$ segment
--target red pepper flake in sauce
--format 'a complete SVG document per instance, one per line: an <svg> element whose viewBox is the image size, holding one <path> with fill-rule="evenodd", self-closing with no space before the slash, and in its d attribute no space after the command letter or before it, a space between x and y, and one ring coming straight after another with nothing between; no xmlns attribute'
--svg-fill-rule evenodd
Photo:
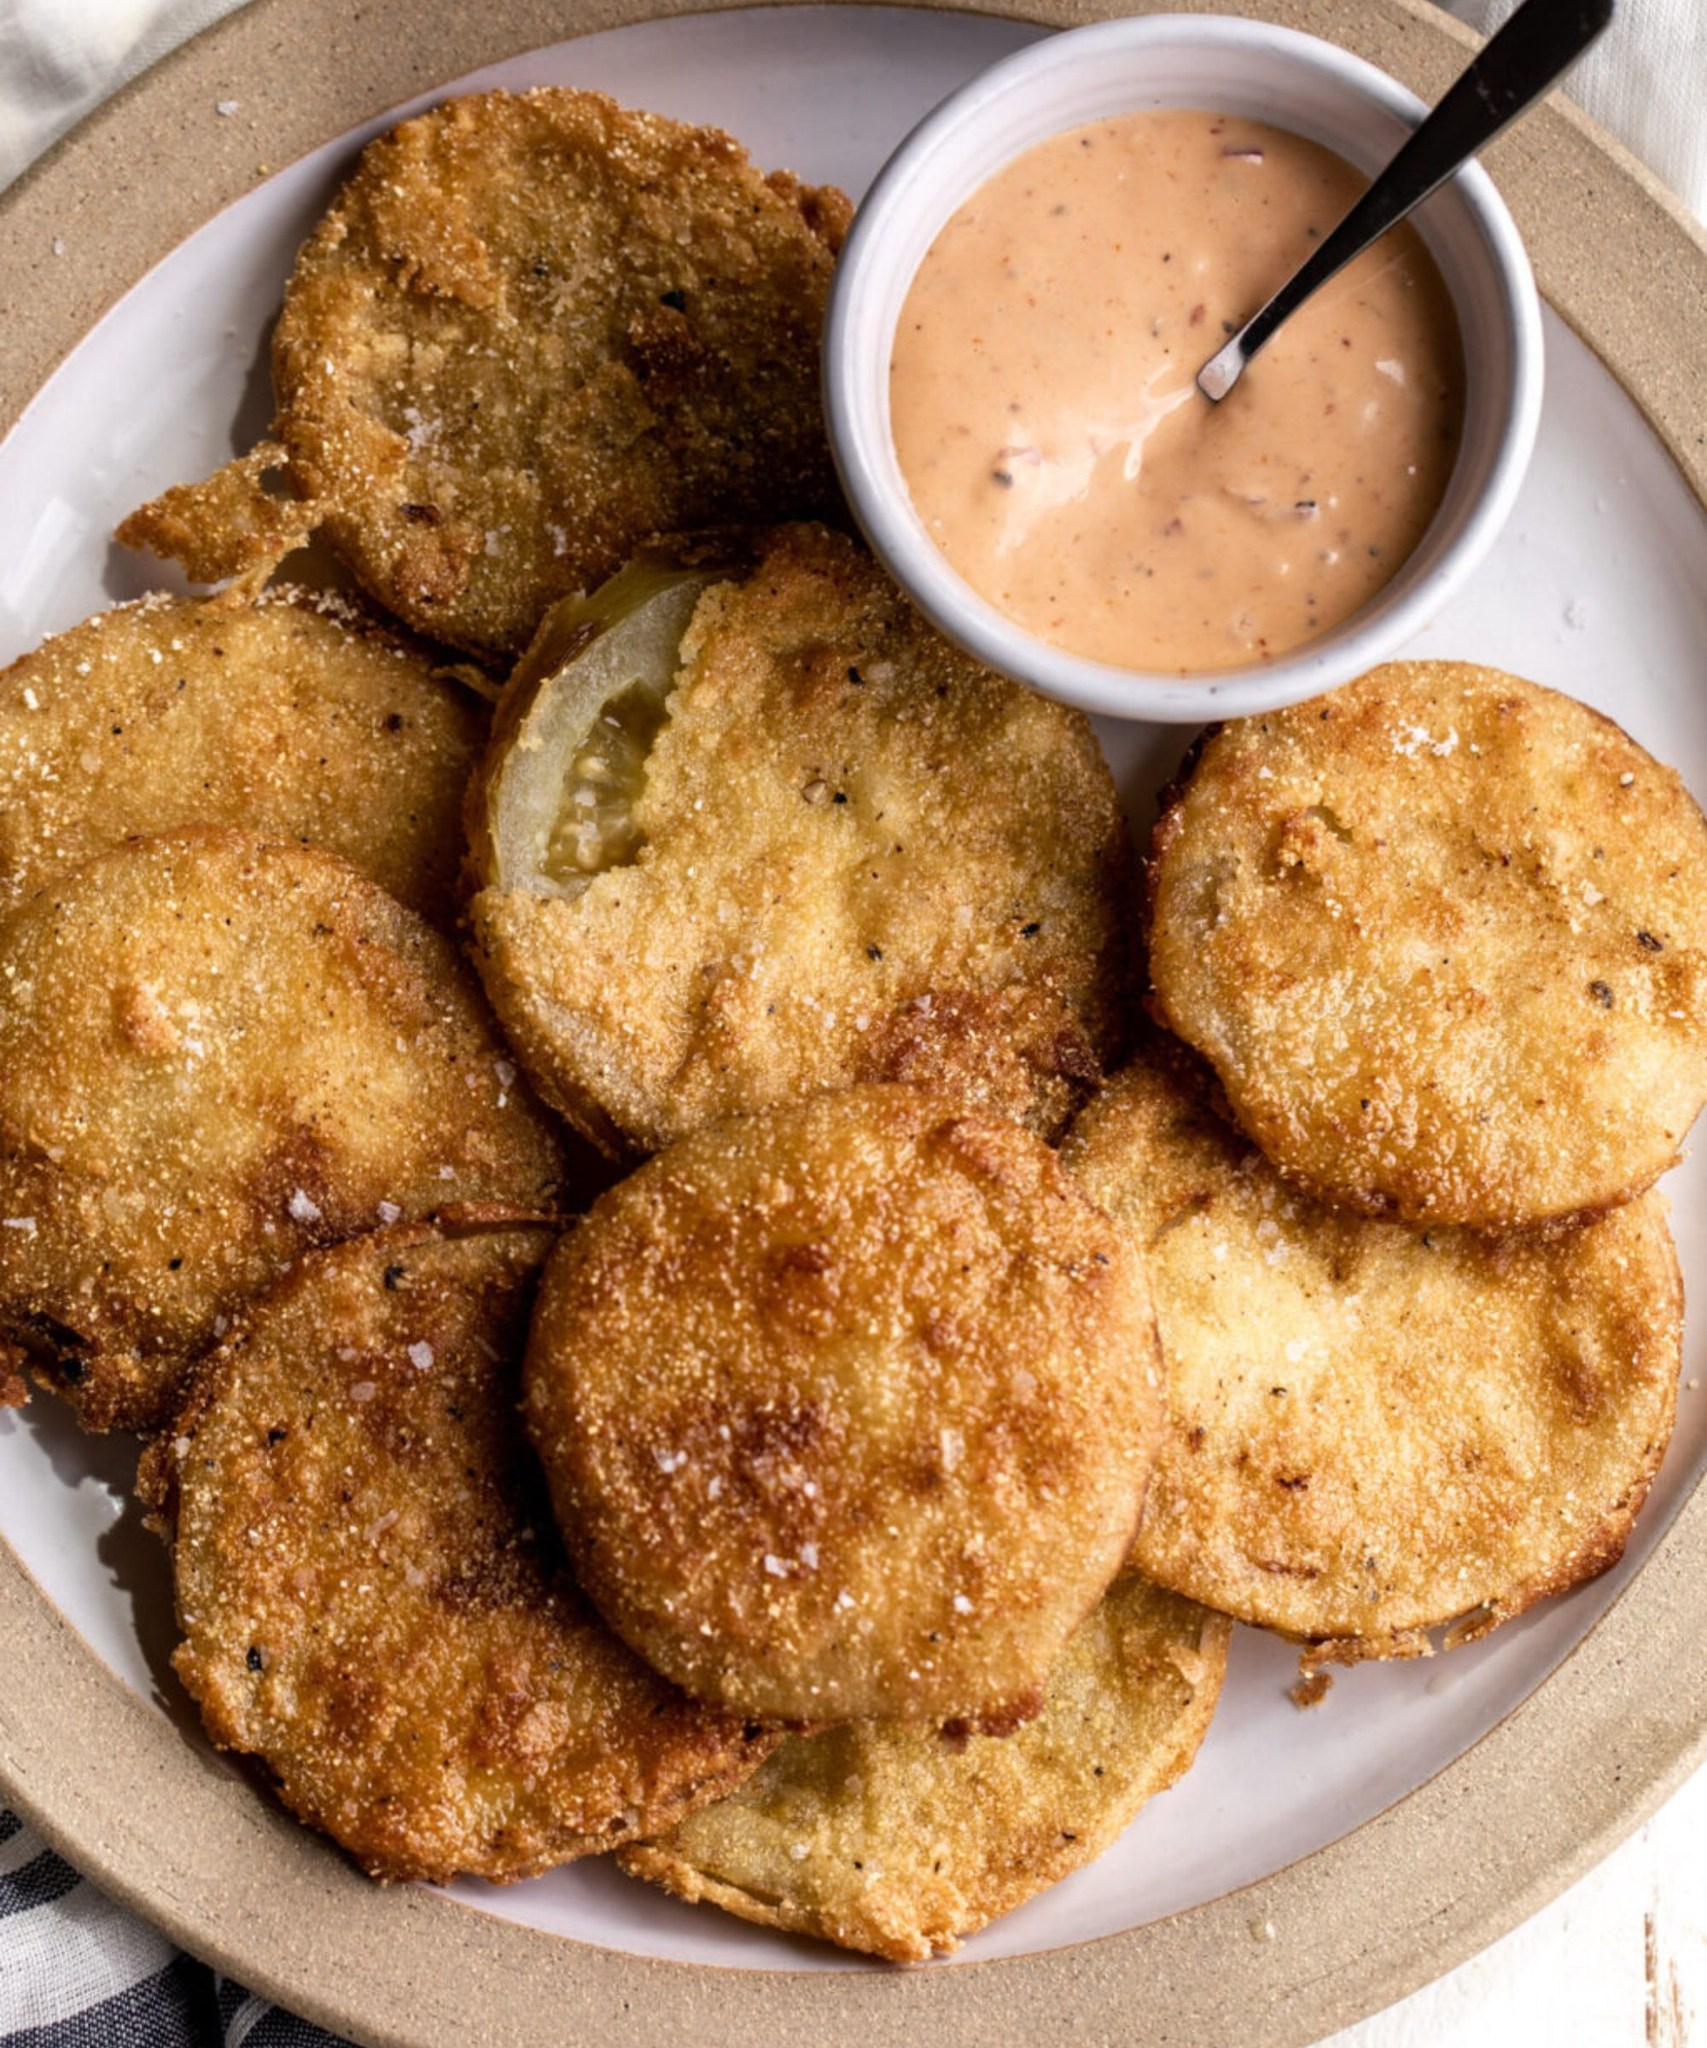
<svg viewBox="0 0 1707 2048"><path fill-rule="evenodd" d="M1164 110L1115 118L1038 144L972 196L930 249L910 290L891 361L892 422L897 452L919 512L952 566L1017 623L1079 655L1141 669L1205 674L1283 654L1359 611L1415 548L1438 505L1455 462L1463 409L1462 353L1446 290L1414 230L1401 227L1351 267L1285 326L1223 405L1212 409L1190 383L1217 335L1242 325L1364 187L1362 176L1321 146L1236 117ZM1324 515L1337 544L1324 548L1316 523Z"/></svg>

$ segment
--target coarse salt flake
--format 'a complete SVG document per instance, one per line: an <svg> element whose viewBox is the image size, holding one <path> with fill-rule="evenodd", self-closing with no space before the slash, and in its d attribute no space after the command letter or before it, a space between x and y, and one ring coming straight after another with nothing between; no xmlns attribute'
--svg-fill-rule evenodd
<svg viewBox="0 0 1707 2048"><path fill-rule="evenodd" d="M1394 753L1406 758L1414 758L1424 750L1436 757L1446 757L1455 751L1459 743L1459 736L1455 728L1448 728L1446 736L1436 741L1423 726L1402 727L1394 742Z"/></svg>
<svg viewBox="0 0 1707 2048"><path fill-rule="evenodd" d="M300 1224L308 1224L321 1221L323 1216L321 1208L300 1187L293 1192L288 1205L288 1212L292 1220Z"/></svg>
<svg viewBox="0 0 1707 2048"><path fill-rule="evenodd" d="M32 1237L37 1234L38 1227L35 1217L27 1216L25 1217L8 1217L0 1220L5 1228L18 1231Z"/></svg>
<svg viewBox="0 0 1707 2048"><path fill-rule="evenodd" d="M424 416L418 407L410 406L404 409L402 414L408 443L412 452L419 453L429 448L436 442L439 432L439 423Z"/></svg>
<svg viewBox="0 0 1707 2048"><path fill-rule="evenodd" d="M432 1346L424 1341L417 1341L408 1347L407 1354L410 1361L416 1368L423 1371L428 1369L434 1364L434 1352Z"/></svg>
<svg viewBox="0 0 1707 2048"><path fill-rule="evenodd" d="M813 1570L817 1568L819 1557L818 1549L815 1543L808 1541L801 1545L799 1556L801 1565L806 1569Z"/></svg>
<svg viewBox="0 0 1707 2048"><path fill-rule="evenodd" d="M763 1559L763 1568L766 1574L779 1578L786 1576L788 1568L784 1560L774 1554L766 1553Z"/></svg>
<svg viewBox="0 0 1707 2048"><path fill-rule="evenodd" d="M383 1200L376 1205L376 1214L382 1224L389 1225L396 1224L401 1218L403 1212L397 1204Z"/></svg>
<svg viewBox="0 0 1707 2048"><path fill-rule="evenodd" d="M952 1600L952 1607L955 1612L962 1615L969 1614L973 1611L973 1603L964 1593L956 1593Z"/></svg>
<svg viewBox="0 0 1707 2048"><path fill-rule="evenodd" d="M240 103L236 98L226 98L216 102L216 114L222 118L230 118L239 111Z"/></svg>

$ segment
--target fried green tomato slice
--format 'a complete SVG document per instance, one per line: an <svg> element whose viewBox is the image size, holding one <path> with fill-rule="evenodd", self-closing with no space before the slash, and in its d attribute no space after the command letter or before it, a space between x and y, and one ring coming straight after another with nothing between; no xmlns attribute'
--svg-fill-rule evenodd
<svg viewBox="0 0 1707 2048"><path fill-rule="evenodd" d="M235 1309L310 1248L463 1203L554 1204L564 1168L558 1139L521 1082L466 969L445 939L334 855L207 827L130 843L61 878L0 921L0 1359L14 1374L23 1363L72 1402L85 1427L155 1429L168 1417L192 1357L219 1335Z"/></svg>
<svg viewBox="0 0 1707 2048"><path fill-rule="evenodd" d="M1214 1109L1196 1066L1161 1048L1128 1069L1079 1119L1062 1153L1069 1172L1132 1233L1149 1266L1162 1340L1170 1414L1133 1560L1153 1580L1223 1612L1314 1645L1311 1662L1426 1654L1430 1628L1465 1642L1617 1561L1671 1433L1681 1355L1681 1285L1662 1198L1653 1194L1572 1231L1501 1239L1441 1226L1424 1233L1324 1206L1289 1186Z"/></svg>
<svg viewBox="0 0 1707 2048"><path fill-rule="evenodd" d="M917 1724L864 1721L785 1742L738 1791L681 1823L668 1836L619 1851L621 1867L691 1902L710 1902L742 1918L907 1963L955 1951L961 1939L1103 1853L1149 1799L1175 1782L1191 1764L1209 1724L1225 1672L1230 1622L1124 1574L1069 1640L1052 1670L1042 1712L1012 1735L952 1738Z"/></svg>
<svg viewBox="0 0 1707 2048"><path fill-rule="evenodd" d="M1151 860L1151 964L1158 1015L1213 1063L1240 1123L1287 1176L1329 1200L1410 1220L1510 1229L1590 1213L1633 1197L1670 1166L1707 1092L1707 822L1679 780L1606 719L1573 700L1496 671L1443 662L1382 667L1330 697L1215 731L1157 827Z"/></svg>
<svg viewBox="0 0 1707 2048"><path fill-rule="evenodd" d="M0 674L0 916L66 871L130 838L195 824L222 825L320 845L346 858L407 906L441 925L452 920L461 854L461 811L467 782L485 746L487 713L475 698L440 676L424 653L348 599L282 588L249 609L160 595L99 615L51 639Z"/></svg>
<svg viewBox="0 0 1707 2048"><path fill-rule="evenodd" d="M1127 1236L1092 1206L1036 1137L909 1088L877 1085L713 1126L682 1141L603 1195L548 1265L527 1358L525 1408L579 1577L607 1620L641 1655L697 1696L762 1716L803 1722L889 1716L1007 1728L1035 1712L1054 1656L1111 1583L1131 1544L1162 1413L1154 1321L1142 1266Z"/></svg>
<svg viewBox="0 0 1707 2048"><path fill-rule="evenodd" d="M934 632L855 543L822 528L794 527L770 537L746 574L636 564L589 605L552 618L500 704L491 752L470 796L476 959L492 1002L540 1091L613 1157L651 1152L711 1119L870 1079L933 1087L1054 1136L1125 1044L1133 999L1137 879L1120 800L1087 720L981 668Z"/></svg>
<svg viewBox="0 0 1707 2048"><path fill-rule="evenodd" d="M478 1227L399 1226L307 1257L246 1310L200 1374L178 1423L146 1451L141 1483L172 1546L182 1644L172 1660L218 1745L259 1758L286 1804L378 1878L446 1880L460 1872L505 1882L665 1827L742 1782L777 1736L692 1703L625 1651L585 1604L561 1555L541 1482L516 1414L519 1362L547 1229L493 1221Z"/></svg>
<svg viewBox="0 0 1707 2048"><path fill-rule="evenodd" d="M376 140L298 258L273 344L278 434L294 491L314 503L328 536L372 595L416 628L482 655L520 652L552 601L612 574L652 532L836 512L840 502L821 421L820 335L833 260L850 210L841 193L808 189L786 173L763 176L727 134L623 109L598 93L546 87L454 100Z"/></svg>

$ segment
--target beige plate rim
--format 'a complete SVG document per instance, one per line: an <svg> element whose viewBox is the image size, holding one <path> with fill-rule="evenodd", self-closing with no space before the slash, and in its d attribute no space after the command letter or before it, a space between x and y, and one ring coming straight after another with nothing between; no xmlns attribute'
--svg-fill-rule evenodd
<svg viewBox="0 0 1707 2048"><path fill-rule="evenodd" d="M991 2048L1049 2038L1193 2048L1259 2038L1276 2048L1315 2041L1448 1969L1544 1904L1644 1819L1707 1752L1707 1638L1695 1611L1707 1568L1707 1487L1698 1489L1619 1601L1551 1678L1494 1730L1429 1783L1341 1840L1257 1884L1141 1930L1023 1959L911 1972L745 1972L665 1962L590 1947L467 1910L430 1890L373 1888L120 1684L0 1543L0 1786L25 1817L107 1891L252 1988L373 2048L453 2048L570 2039L634 2048L796 2048L921 2038ZM644 19L718 10L723 0L487 0L479 9L421 8L406 0L253 0L110 101L0 200L0 266L10 301L0 335L0 435L93 321L184 236L255 183L260 157L276 168L418 92L523 50ZM1529 243L1544 294L1617 375L1707 506L1707 240L1638 165L1588 121L1556 103L1503 141L1489 161ZM1221 10L1274 19L1345 43L1432 99L1462 64L1467 33L1419 0L1363 0L1354 19L1341 0L1222 0ZM973 10L1063 26L1155 6L1106 0L974 0ZM239 97L249 121L208 123L207 107Z"/></svg>

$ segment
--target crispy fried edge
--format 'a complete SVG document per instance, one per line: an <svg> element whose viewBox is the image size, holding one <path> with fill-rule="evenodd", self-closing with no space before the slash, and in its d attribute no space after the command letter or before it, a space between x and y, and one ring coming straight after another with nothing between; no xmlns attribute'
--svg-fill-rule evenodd
<svg viewBox="0 0 1707 2048"><path fill-rule="evenodd" d="M576 1845L510 1869L477 1869L465 1862L443 1865L363 1854L331 1832L309 1802L299 1801L260 1751L247 1748L224 1723L216 1727L209 1703L195 1685L179 1599L176 1551L180 1501L172 1448L175 1438L192 1433L217 1401L219 1353L242 1332L242 1322L220 1343L202 1354L169 1427L144 1442L135 1487L145 1524L172 1551L175 1620L181 1636L171 1660L176 1676L196 1705L214 1747L244 1757L280 1804L380 1883L448 1883L460 1876L477 1876L492 1884L517 1883L584 1856L609 1852L614 1846L609 1836L563 1838ZM403 1250L453 1237L533 1231L562 1236L561 1220L528 1210L494 1203L458 1205L429 1220L397 1225L369 1236L385 1236L388 1247ZM658 1827L668 1831L702 1807L735 1792L791 1731L776 1725L754 1723L751 1742L727 1766L683 1786L671 1800L660 1802ZM295 1283L301 1260L244 1307L243 1320L264 1307L275 1292ZM336 1253L363 1241L358 1238L320 1249Z"/></svg>
<svg viewBox="0 0 1707 2048"><path fill-rule="evenodd" d="M958 1951L962 1940L1102 1855L1111 1842L1103 1842L1085 1856L1068 1860L1034 1883L1030 1873L1009 1868L1006 1883L991 1885L998 1901L952 1928L921 1932L917 1942L879 1936L869 1923L843 1919L762 1895L705 1874L700 1868L659 1840L621 1847L616 1859L621 1869L690 1904L711 1904L746 1922L831 1942L899 1964L922 1962ZM1136 1802L1114 1831L1114 1840L1154 1797L1172 1787L1192 1764L1209 1726L1224 1682L1233 1621L1176 1594L1167 1596L1195 1607L1202 1620L1197 1650L1207 1669L1167 1736L1154 1753L1155 1764Z"/></svg>
<svg viewBox="0 0 1707 2048"><path fill-rule="evenodd" d="M1630 1181L1608 1197L1583 1206L1541 1216L1493 1214L1474 1219L1456 1219L1430 1209L1407 1207L1402 1198L1372 1185L1329 1180L1271 1158L1270 1163L1284 1180L1316 1199L1376 1219L1400 1220L1420 1228L1433 1224L1505 1235L1547 1237L1567 1233L1639 1198L1682 1159L1681 1152L1655 1170ZM1145 975L1143 1009L1155 1024L1206 1059L1180 1025L1148 971L1162 868L1186 828L1182 810L1192 782L1214 742L1226 731L1230 720L1207 724L1191 742L1173 775L1157 794L1158 814L1141 857L1141 933ZM1647 752L1615 719L1574 697L1567 700L1645 756ZM1221 1106L1227 1117L1261 1148L1216 1069ZM1395 666L1460 668L1487 670L1487 664L1442 660L1391 664ZM1562 695L1525 678L1512 676L1527 689ZM1427 1653L1408 1650L1391 1654L1406 1655Z"/></svg>

